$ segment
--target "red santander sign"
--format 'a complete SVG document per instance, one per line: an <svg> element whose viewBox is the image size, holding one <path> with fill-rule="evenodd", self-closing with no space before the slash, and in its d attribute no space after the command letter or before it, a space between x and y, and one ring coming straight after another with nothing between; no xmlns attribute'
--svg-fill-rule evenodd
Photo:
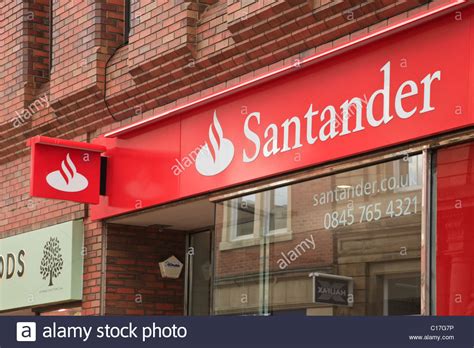
<svg viewBox="0 0 474 348"><path fill-rule="evenodd" d="M441 70L426 73L419 81L407 79L398 85L396 91L392 91L391 78L391 61L387 61L380 70L384 76L380 80L384 82L380 88L361 97L357 96L348 97L340 106L329 105L315 106L316 102L309 104L305 112L298 115L296 112L282 118L277 115L263 115L258 108L241 119L243 124L235 128L241 128L242 134L238 137L241 148L234 146L231 140L225 137L215 110L208 134L208 139L202 147L189 152L195 152L195 164L197 172L204 176L215 176L222 172L230 165L234 158L242 164L250 163L279 155L286 152L301 153L305 147L332 141L336 141L336 137L349 136L356 132L367 133L369 128L388 127L391 122L395 123L415 117L422 118L428 118L430 112L436 111L432 100L434 88L439 88L442 75ZM380 107L375 111L377 102ZM174 168L179 173L178 168Z"/></svg>
<svg viewBox="0 0 474 348"><path fill-rule="evenodd" d="M97 204L99 202L101 169L101 161L100 154L105 151L105 147L98 145L58 139L41 136L37 136L28 140L28 144L31 148L30 195L38 197L74 201L76 202Z"/></svg>
<svg viewBox="0 0 474 348"><path fill-rule="evenodd" d="M107 197L102 198L100 204L91 208L92 217L98 219L188 197L359 154L474 125L474 79L474 14L472 8L463 12L463 21L456 21L451 14L386 37L306 67L295 67L293 72L196 107L189 111L152 123L107 134L95 141L107 147L106 156L110 157L107 181Z"/></svg>

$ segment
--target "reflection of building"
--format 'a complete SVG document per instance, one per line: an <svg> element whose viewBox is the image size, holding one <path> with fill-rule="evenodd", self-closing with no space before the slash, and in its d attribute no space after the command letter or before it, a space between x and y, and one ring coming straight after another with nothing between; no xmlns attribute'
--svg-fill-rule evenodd
<svg viewBox="0 0 474 348"><path fill-rule="evenodd" d="M215 314L244 314L286 311L303 311L310 315L347 315L418 314L420 310L421 174L420 155L406 161L400 160L337 175L304 182L224 202L218 205L216 216L216 228L214 292ZM308 276L312 271L352 277L354 284L354 294L353 305L348 308L314 304L312 281ZM338 194L340 190L353 191L357 186L369 188L356 193ZM388 189L388 181L404 187ZM404 178L412 176L411 184ZM336 219L335 225L327 222Z"/></svg>

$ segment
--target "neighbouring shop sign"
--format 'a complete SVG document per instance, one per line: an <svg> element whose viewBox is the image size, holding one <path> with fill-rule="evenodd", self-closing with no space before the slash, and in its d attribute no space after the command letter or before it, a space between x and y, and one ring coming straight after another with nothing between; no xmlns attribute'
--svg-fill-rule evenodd
<svg viewBox="0 0 474 348"><path fill-rule="evenodd" d="M48 198L74 201L84 203L99 203L100 188L101 162L100 153L106 150L104 146L52 138L41 136L37 136L29 139L28 144L31 148L30 194L34 196Z"/></svg>
<svg viewBox="0 0 474 348"><path fill-rule="evenodd" d="M313 279L313 302L317 303L344 306L352 306L354 302L353 287L353 279L354 278L330 274L318 273L317 272L309 274Z"/></svg>
<svg viewBox="0 0 474 348"><path fill-rule="evenodd" d="M0 311L58 303L82 299L83 249L83 225L82 220L75 220L6 238L0 239Z"/></svg>
<svg viewBox="0 0 474 348"><path fill-rule="evenodd" d="M390 35L305 67L296 65L293 71L231 95L224 95L199 106L152 123L142 123L106 134L94 141L107 147L106 154L110 159L107 171L107 197L102 197L99 205L91 207L92 218L98 219L237 185L299 169L474 125L473 103L474 77L474 6L463 11L461 20L457 20L450 14Z"/></svg>

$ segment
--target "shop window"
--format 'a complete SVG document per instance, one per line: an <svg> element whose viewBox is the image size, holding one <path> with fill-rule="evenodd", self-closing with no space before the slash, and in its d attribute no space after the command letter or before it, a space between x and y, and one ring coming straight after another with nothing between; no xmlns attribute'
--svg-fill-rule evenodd
<svg viewBox="0 0 474 348"><path fill-rule="evenodd" d="M421 181L422 165L421 154L405 159L399 159L257 193L251 199L247 196L222 202L216 205L213 289L212 313L219 315L233 314L250 315L358 315L419 315L421 310ZM311 274L326 274L329 281L322 281L323 296L317 301ZM246 210L240 207L246 201Z"/></svg>

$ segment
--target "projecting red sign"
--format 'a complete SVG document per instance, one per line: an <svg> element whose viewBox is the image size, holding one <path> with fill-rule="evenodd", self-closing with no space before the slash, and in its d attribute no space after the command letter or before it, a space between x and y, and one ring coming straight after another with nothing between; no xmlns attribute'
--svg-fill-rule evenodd
<svg viewBox="0 0 474 348"><path fill-rule="evenodd" d="M104 146L38 136L29 140L28 144L31 148L30 194L33 196L95 204L99 202L100 188L100 166L101 164L100 153L105 151Z"/></svg>

